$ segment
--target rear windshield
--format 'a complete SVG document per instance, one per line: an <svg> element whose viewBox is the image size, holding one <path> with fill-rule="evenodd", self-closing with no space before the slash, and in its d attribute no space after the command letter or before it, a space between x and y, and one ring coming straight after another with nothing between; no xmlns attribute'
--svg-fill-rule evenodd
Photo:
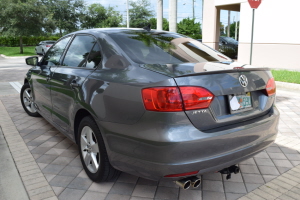
<svg viewBox="0 0 300 200"><path fill-rule="evenodd" d="M198 41L184 36L172 33L160 32L148 32L126 32L110 34L110 36L133 61L140 64L175 64L191 62L194 63L212 61L230 61L231 59L220 53L210 48Z"/></svg>
<svg viewBox="0 0 300 200"><path fill-rule="evenodd" d="M46 44L54 44L56 42L54 41L47 41Z"/></svg>

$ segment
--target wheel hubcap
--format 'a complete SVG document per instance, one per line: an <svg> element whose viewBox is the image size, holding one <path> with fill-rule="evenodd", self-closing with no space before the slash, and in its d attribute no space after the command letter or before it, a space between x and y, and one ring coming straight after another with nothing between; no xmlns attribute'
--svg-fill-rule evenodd
<svg viewBox="0 0 300 200"><path fill-rule="evenodd" d="M29 112L34 113L36 112L36 108L34 106L34 102L32 97L31 88L28 88L24 90L23 93L23 102L26 108Z"/></svg>
<svg viewBox="0 0 300 200"><path fill-rule="evenodd" d="M81 133L80 142L81 148L81 152L84 162L84 163L88 170L92 173L96 173L98 170L100 162L100 156L98 144L95 134L92 129L88 126L86 126L82 129Z"/></svg>

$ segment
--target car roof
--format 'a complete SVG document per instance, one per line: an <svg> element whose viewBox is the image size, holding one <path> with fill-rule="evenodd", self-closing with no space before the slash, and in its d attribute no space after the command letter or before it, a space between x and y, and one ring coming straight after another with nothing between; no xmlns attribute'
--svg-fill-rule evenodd
<svg viewBox="0 0 300 200"><path fill-rule="evenodd" d="M123 33L127 32L132 31L136 33L137 32L145 32L147 31L141 28L95 28L93 29L87 29L74 32L73 32L69 34L68 35L84 33L90 33L88 34L98 35L100 33L104 33L109 35L110 34L119 33ZM171 33L167 31L166 31L151 29L150 33L151 32L166 32Z"/></svg>

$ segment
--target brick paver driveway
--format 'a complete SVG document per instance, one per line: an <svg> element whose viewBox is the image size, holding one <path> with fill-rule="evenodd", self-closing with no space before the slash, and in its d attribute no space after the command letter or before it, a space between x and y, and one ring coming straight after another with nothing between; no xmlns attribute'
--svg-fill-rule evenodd
<svg viewBox="0 0 300 200"><path fill-rule="evenodd" d="M28 116L24 111L20 103L19 96L15 94L8 96L0 96L0 104L3 104L10 117L46 179L51 187L45 187L49 190L53 190L59 199L69 199L73 200L80 199L105 199L109 200L128 199L135 200L140 199L144 200L151 199L182 199L186 200L199 199L209 200L236 199L243 196L273 179L297 165L300 165L300 100L300 96L295 93L287 93L280 90L277 97L277 106L281 113L279 129L280 130L278 139L275 144L270 147L265 151L244 162L240 163L241 173L233 176L229 181L219 173L206 174L202 176L202 185L198 189L182 190L172 182L159 182L148 180L124 173L114 182L98 183L93 183L86 175L81 165L76 145L70 141L46 121L42 118L33 118Z"/></svg>

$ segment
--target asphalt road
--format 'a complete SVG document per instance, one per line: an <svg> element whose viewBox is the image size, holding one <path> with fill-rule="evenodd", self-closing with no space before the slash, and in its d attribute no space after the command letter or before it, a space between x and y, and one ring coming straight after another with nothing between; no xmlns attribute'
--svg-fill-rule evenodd
<svg viewBox="0 0 300 200"><path fill-rule="evenodd" d="M0 57L0 82L7 82L20 81L22 82L29 68L30 69L31 67L27 65L26 66L25 59L27 57L13 58L5 58L1 56Z"/></svg>

